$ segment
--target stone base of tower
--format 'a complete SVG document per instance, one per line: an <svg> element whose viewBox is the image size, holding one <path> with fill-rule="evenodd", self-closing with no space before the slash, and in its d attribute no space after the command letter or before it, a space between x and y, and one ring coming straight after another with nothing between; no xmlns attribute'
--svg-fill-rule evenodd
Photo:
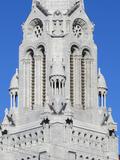
<svg viewBox="0 0 120 160"><path fill-rule="evenodd" d="M0 154L1 160L57 160L55 159L62 160L80 160L84 159L89 160L106 160L108 159L113 160L118 160L118 146L115 145L118 144L118 138L114 135L108 135L108 131L103 127L96 125L85 123L80 122L73 118L69 116L59 115L51 115L53 116L48 116L39 121L36 122L35 125L32 124L20 126L19 128L13 128L11 134L3 135L0 140Z"/></svg>

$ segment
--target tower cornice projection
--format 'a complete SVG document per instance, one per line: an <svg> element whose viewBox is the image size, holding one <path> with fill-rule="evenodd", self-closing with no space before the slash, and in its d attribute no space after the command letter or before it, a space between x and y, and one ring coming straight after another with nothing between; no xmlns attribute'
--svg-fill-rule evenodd
<svg viewBox="0 0 120 160"><path fill-rule="evenodd" d="M93 36L94 25L86 14L83 0L33 0L31 12L22 27L23 29L23 39L19 49L19 66L14 75L10 83L9 91L10 97L10 107L5 109L5 115L0 127L0 160L52 160L56 159L63 160L81 160L85 159L96 160L118 160L118 138L116 134L117 126L112 116L112 109L107 106L107 95L108 91L107 84L101 70L97 68L97 47L94 41Z"/></svg>

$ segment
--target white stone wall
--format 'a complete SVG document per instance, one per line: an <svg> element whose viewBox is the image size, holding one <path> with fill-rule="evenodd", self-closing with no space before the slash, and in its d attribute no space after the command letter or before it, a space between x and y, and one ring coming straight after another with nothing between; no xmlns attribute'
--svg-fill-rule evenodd
<svg viewBox="0 0 120 160"><path fill-rule="evenodd" d="M50 159L54 159L55 157L61 159L68 159L67 155L68 156L72 157L71 159L73 159L73 153L75 154L75 159L83 159L81 158L88 159L107 159L108 156L111 159L117 159L117 147L119 146L116 146L117 140L116 138L109 137L102 131L97 130L99 129L94 130L92 124L91 126L91 130L84 128L69 125L70 124L63 123L58 120L54 123L47 124L43 124L43 126L25 130L24 131L9 135L9 138L7 135L3 137L0 141L0 153L12 152L15 157L16 157L19 152L17 159L23 160L19 157L25 158L26 159L28 155L34 155L38 157L39 153L43 153L43 150L48 154ZM11 159L14 160L15 158Z"/></svg>
<svg viewBox="0 0 120 160"><path fill-rule="evenodd" d="M94 27L85 12L83 1L73 0L34 0L31 12L23 26L23 40L19 50L19 83L17 87L19 88L19 103L18 107L11 108L5 112L5 116L0 129L0 154L1 160L56 160L54 159L63 160L118 160L118 139L116 133L117 129L117 125L112 118L111 109L107 110L106 106L98 106L98 93L100 88L107 93L107 89L106 86L99 86L98 82L97 65L97 48L93 39L93 33ZM14 85L10 89L14 90Z"/></svg>

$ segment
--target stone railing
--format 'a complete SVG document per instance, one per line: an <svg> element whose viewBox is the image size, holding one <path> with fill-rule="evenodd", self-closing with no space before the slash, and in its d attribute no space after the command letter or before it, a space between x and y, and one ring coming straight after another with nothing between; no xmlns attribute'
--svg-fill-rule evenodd
<svg viewBox="0 0 120 160"><path fill-rule="evenodd" d="M13 135L6 135L1 137L0 140L0 150L3 150L3 148L7 148L5 149L12 148L23 148L30 147L36 144L40 144L44 142L44 133L43 128L34 128L36 129L29 130L19 133L17 133Z"/></svg>
<svg viewBox="0 0 120 160"><path fill-rule="evenodd" d="M71 142L73 145L77 145L76 144L82 147L83 146L85 148L89 148L89 150L92 149L90 150L96 149L94 150L98 150L102 152L108 151L107 150L107 140L105 136L105 135L94 133L91 132L91 133L85 130L75 131L77 130L72 130L71 137Z"/></svg>

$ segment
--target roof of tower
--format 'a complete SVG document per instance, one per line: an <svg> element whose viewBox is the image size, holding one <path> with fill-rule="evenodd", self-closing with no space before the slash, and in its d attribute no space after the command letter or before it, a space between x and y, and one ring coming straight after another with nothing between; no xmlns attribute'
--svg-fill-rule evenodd
<svg viewBox="0 0 120 160"><path fill-rule="evenodd" d="M100 88L107 89L107 85L104 77L102 73L101 72L100 68L99 67L98 78L98 88Z"/></svg>
<svg viewBox="0 0 120 160"><path fill-rule="evenodd" d="M16 71L13 77L12 78L11 82L10 83L10 90L13 89L18 89L18 69L16 69Z"/></svg>

